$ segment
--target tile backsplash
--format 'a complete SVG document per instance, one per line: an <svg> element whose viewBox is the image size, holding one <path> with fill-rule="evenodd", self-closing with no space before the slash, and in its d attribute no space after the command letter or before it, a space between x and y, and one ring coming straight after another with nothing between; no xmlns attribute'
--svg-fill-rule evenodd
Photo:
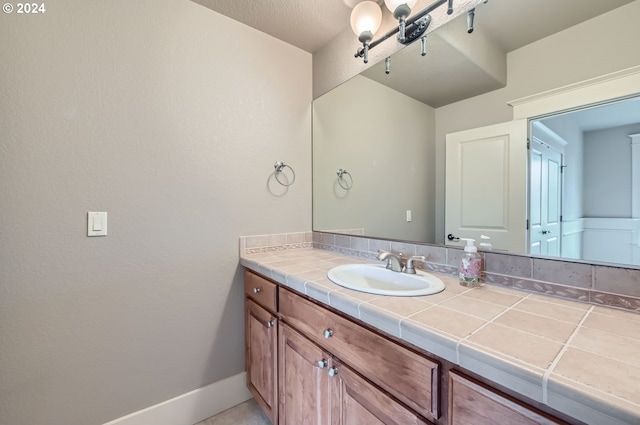
<svg viewBox="0 0 640 425"><path fill-rule="evenodd" d="M481 253L484 260L485 280L487 284L503 286L582 302L634 311L640 313L640 270L541 258L487 251ZM377 261L375 258L379 249L402 253L404 257L422 255L427 258L427 263L417 265L425 270L455 275L460 257L463 253L462 249L367 238L363 236L338 234L322 232L299 232L273 235L250 236L240 238L240 250L246 254L310 247L322 249Z"/></svg>

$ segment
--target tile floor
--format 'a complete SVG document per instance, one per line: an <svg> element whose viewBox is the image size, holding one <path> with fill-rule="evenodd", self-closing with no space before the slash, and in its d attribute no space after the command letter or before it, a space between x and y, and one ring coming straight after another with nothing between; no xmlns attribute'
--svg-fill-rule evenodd
<svg viewBox="0 0 640 425"><path fill-rule="evenodd" d="M249 400L194 425L272 425L269 420L262 411L254 399Z"/></svg>

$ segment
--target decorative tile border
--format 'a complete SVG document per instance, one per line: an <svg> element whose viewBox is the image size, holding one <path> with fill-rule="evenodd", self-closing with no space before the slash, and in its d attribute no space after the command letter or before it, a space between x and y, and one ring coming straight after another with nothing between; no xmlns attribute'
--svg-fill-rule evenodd
<svg viewBox="0 0 640 425"><path fill-rule="evenodd" d="M255 254L303 248L309 248L313 245L311 240L312 236L312 232L297 232L293 233L286 233L270 235L244 236L240 237L240 251L246 254Z"/></svg>
<svg viewBox="0 0 640 425"><path fill-rule="evenodd" d="M589 303L599 305L619 308L640 313L640 299L638 298L616 294L606 293L593 290L589 294Z"/></svg>
<svg viewBox="0 0 640 425"><path fill-rule="evenodd" d="M492 285L501 286L577 301L627 310L640 313L640 297L636 296L640 291L634 283L640 283L640 270L594 265L584 263L531 257L493 252L483 252L485 267L485 282ZM375 261L379 249L401 253L406 257L416 255L426 255L428 262L418 263L417 267L427 271L456 275L461 249L368 238L362 236L342 235L313 231L311 247ZM610 281L613 276L617 280L622 280L621 285L629 294L617 294L598 290L602 288L611 288Z"/></svg>
<svg viewBox="0 0 640 425"><path fill-rule="evenodd" d="M598 305L627 310L640 313L640 270L538 258L491 252L482 252L485 265L485 282L491 285L500 286ZM268 235L246 236L240 238L240 251L246 254L254 254L276 252L302 248L315 248L368 260L375 262L379 249L401 253L406 257L423 254L429 261L415 265L426 271L441 273L456 276L461 249L368 238L356 235L349 235L320 232L296 232ZM611 280L617 281L626 293L612 293L605 290L612 288Z"/></svg>

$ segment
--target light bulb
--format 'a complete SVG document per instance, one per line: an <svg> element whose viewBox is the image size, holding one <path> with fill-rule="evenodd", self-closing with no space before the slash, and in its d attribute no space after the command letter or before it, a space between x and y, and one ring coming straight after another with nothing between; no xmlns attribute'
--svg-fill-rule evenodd
<svg viewBox="0 0 640 425"><path fill-rule="evenodd" d="M382 19L382 12L378 4L372 1L363 1L356 5L352 11L350 20L353 31L359 38L361 42L370 41L373 39L373 35L380 27Z"/></svg>
<svg viewBox="0 0 640 425"><path fill-rule="evenodd" d="M399 17L407 18L411 10L417 2L417 0L384 0L385 4L388 9L393 13L397 20L401 18ZM396 15L399 11L401 16ZM401 8L399 7L404 6Z"/></svg>

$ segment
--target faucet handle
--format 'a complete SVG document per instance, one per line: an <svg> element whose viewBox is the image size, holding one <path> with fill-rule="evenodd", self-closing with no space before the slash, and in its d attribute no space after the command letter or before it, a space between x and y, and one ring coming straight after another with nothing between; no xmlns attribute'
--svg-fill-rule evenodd
<svg viewBox="0 0 640 425"><path fill-rule="evenodd" d="M402 253L394 254L396 253L388 252L383 250L379 250L376 259L387 262L386 268L395 271L399 272L403 270Z"/></svg>
<svg viewBox="0 0 640 425"><path fill-rule="evenodd" d="M416 261L420 261L425 262L427 257L423 256L413 256L407 259L407 261L406 266L404 270L404 273L411 274L416 274L415 267L414 269L413 262Z"/></svg>

